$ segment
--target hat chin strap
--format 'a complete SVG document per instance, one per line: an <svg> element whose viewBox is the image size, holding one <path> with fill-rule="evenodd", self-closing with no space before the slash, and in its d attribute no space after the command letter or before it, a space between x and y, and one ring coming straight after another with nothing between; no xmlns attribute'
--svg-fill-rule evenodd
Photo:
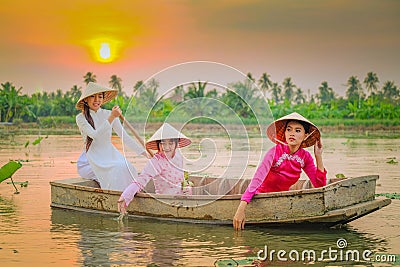
<svg viewBox="0 0 400 267"><path fill-rule="evenodd" d="M306 141L315 131L314 129L309 135L308 133L308 135L302 142Z"/></svg>
<svg viewBox="0 0 400 267"><path fill-rule="evenodd" d="M276 139L274 140L281 144L286 145L288 145L275 137L274 139Z"/></svg>

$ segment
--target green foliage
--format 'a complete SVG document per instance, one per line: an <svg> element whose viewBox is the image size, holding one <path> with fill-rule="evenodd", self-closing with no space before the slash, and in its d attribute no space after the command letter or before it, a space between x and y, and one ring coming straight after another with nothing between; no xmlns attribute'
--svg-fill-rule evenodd
<svg viewBox="0 0 400 267"><path fill-rule="evenodd" d="M388 161L385 163L392 164L398 164L398 160L397 162L396 157L391 157L393 158L388 158Z"/></svg>
<svg viewBox="0 0 400 267"><path fill-rule="evenodd" d="M10 161L4 165L0 168L0 183L9 178L20 168L22 167L22 164L20 162L14 161Z"/></svg>
<svg viewBox="0 0 400 267"><path fill-rule="evenodd" d="M169 99L165 99L165 100L157 102L157 103L152 110L151 115L151 117L155 117L160 118L160 117L164 118L168 116L170 113L175 107L174 103Z"/></svg>
<svg viewBox="0 0 400 267"><path fill-rule="evenodd" d="M378 193L380 194L375 194L375 196L383 196L390 199L400 199L400 194L398 193Z"/></svg>
<svg viewBox="0 0 400 267"><path fill-rule="evenodd" d="M112 75L108 84L119 91L118 97L103 106L108 110L114 105L119 105L124 113L129 112L126 117L133 118L137 122L149 120L159 122L163 121L181 102L196 99L189 113L185 115L214 117L226 121L230 120L226 106L211 105L207 99L214 99L227 105L236 113L245 124L255 124L259 123L260 118L256 118L254 114L269 114L268 109L270 109L274 118L278 118L294 111L299 113L321 125L371 125L375 123L382 125L400 125L400 91L394 81L386 81L380 87L378 75L370 71L363 80L353 75L346 81L346 97L338 97L334 90L324 80L319 87L318 94L305 96L304 90L295 85L290 77L285 78L281 84L272 81L269 74L263 73L259 79L254 79L250 72L244 81L239 81L226 85L230 89L219 93L206 82L194 82L188 85L178 85L171 93L171 97L157 95L160 87L158 80L152 79L146 82L138 81L131 90L136 97L128 97L122 91L122 80L116 75ZM42 128L58 128L62 124L75 124L75 117L80 111L76 109L75 105L81 94L82 88L74 84L69 91L64 93L60 90L53 92L36 92L30 96L22 94L22 87L18 88L10 82L1 83L0 92L0 121L17 123L22 122L37 122ZM83 77L83 81L87 83L91 81L96 82L96 75L88 71ZM256 80L263 94L257 94L258 90L253 84ZM263 97L267 97L268 107L265 103Z"/></svg>
<svg viewBox="0 0 400 267"><path fill-rule="evenodd" d="M181 184L182 184L182 188L189 187L193 187L194 185L194 183L193 182L189 180L189 174L186 170L184 173L184 178Z"/></svg>
<svg viewBox="0 0 400 267"><path fill-rule="evenodd" d="M253 263L260 259L256 258L258 257L246 257L248 258L232 259L234 258L228 259L218 259L214 264L214 266L218 267L222 267L241 266L258 266Z"/></svg>
<svg viewBox="0 0 400 267"><path fill-rule="evenodd" d="M43 139L43 137L39 137L33 141L32 144L32 145L36 145L40 143Z"/></svg>
<svg viewBox="0 0 400 267"><path fill-rule="evenodd" d="M243 82L239 82L228 84L231 90L227 90L226 93L222 94L220 100L225 104L231 108L240 118L245 119L255 119L255 109L257 108L257 104L260 99L257 93L257 89L248 79Z"/></svg>
<svg viewBox="0 0 400 267"><path fill-rule="evenodd" d="M75 124L75 116L49 116L45 117L38 117L38 124L42 127L46 128L57 127L60 125L65 124Z"/></svg>
<svg viewBox="0 0 400 267"><path fill-rule="evenodd" d="M23 182L7 182L7 184L18 184L22 187L27 187L29 182L27 181Z"/></svg>

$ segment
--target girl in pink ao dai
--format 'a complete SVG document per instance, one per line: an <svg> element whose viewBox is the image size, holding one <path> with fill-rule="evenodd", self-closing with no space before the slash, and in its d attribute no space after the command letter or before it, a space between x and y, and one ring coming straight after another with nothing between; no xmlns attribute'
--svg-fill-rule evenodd
<svg viewBox="0 0 400 267"><path fill-rule="evenodd" d="M326 171L322 159L322 144L320 138L320 132L316 126L298 113L294 112L275 121L268 126L267 131L268 136L276 145L267 152L263 160L257 169L248 187L242 197L233 220L233 227L237 230L244 229L245 221L245 211L246 207L255 194L271 192L287 191L294 184L299 180L302 170L306 173L314 187L326 186ZM310 153L302 148L314 146L316 166Z"/></svg>
<svg viewBox="0 0 400 267"><path fill-rule="evenodd" d="M156 194L167 194L174 195L183 194L182 182L184 181L183 158L178 148L184 147L190 144L192 142L184 135L167 123L164 123L149 140L146 144L146 149L159 150L146 164L141 173L134 182L125 189L118 200L118 210L124 216L127 212L127 208L133 199L136 193L144 188L151 179L153 179Z"/></svg>

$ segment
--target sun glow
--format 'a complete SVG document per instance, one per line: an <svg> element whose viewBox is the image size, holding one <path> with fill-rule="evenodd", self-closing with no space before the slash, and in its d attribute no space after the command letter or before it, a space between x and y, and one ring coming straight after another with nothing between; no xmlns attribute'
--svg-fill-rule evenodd
<svg viewBox="0 0 400 267"><path fill-rule="evenodd" d="M121 46L121 42L120 42L113 40L97 39L95 39L90 41L90 46L92 55L94 59L98 62L105 63L109 63L115 61L120 55Z"/></svg>

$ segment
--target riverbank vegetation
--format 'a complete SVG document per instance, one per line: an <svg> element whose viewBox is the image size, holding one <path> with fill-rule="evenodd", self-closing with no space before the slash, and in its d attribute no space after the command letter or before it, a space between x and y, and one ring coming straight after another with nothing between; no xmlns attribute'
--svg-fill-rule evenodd
<svg viewBox="0 0 400 267"><path fill-rule="evenodd" d="M145 82L139 81L132 87L129 97L123 90L122 80L116 74L110 77L109 86L119 91L117 98L111 102L106 104L105 108L110 108L116 104L120 106L129 119L136 123L164 121L175 110L181 107L183 103L195 100L190 107L190 111L184 111L174 119L186 121L195 117L195 123L212 123L216 121L223 123L237 123L236 115L245 125L256 125L262 121L263 114L271 114L274 119L295 111L316 122L316 124L334 129L342 127L364 127L372 130L381 127L390 127L397 130L400 125L400 90L393 80L381 83L376 73L369 72L363 80L353 75L347 80L345 96L339 96L333 88L325 81L321 82L316 94L305 93L304 89L297 87L289 76L280 83L272 81L268 73L263 73L259 79L253 78L251 73L247 73L247 78L242 81L232 82L222 89L201 81L175 87L163 96L159 95L160 87L159 82L154 79ZM82 87L74 85L66 92L59 90L52 92L37 92L30 95L23 94L23 87L16 87L11 81L1 83L0 92L0 117L2 124L38 126L42 128L67 127L75 128L75 117L79 111L74 107L81 94ZM96 83L96 77L93 73L89 72L82 78L86 84L91 81ZM233 110L235 115L233 120L229 114ZM206 102L210 99L218 101Z"/></svg>

